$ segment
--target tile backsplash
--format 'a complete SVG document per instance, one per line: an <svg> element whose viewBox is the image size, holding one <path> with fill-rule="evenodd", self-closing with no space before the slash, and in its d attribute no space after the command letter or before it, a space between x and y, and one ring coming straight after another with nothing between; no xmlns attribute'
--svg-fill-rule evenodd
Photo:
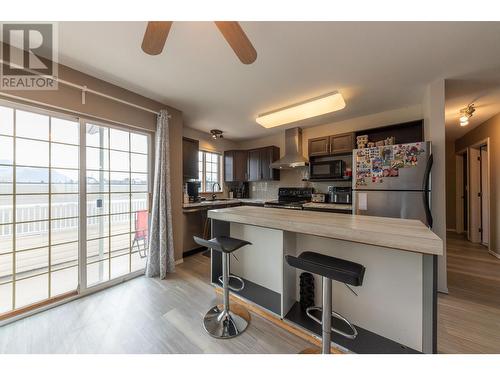
<svg viewBox="0 0 500 375"><path fill-rule="evenodd" d="M278 189L281 187L313 187L316 193L327 193L328 186L340 186L344 187L351 186L351 181L345 181L316 182L302 181L303 177L304 179L305 168L295 168L297 169L283 170L280 171L280 181L272 181L250 182L250 198L257 199L272 200L277 199L278 193Z"/></svg>

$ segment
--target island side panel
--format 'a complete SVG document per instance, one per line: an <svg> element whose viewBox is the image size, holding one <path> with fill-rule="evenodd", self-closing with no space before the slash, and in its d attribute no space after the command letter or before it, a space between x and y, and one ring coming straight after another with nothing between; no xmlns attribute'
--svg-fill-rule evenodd
<svg viewBox="0 0 500 375"><path fill-rule="evenodd" d="M260 306L277 315L282 316L281 292L282 288L281 276L283 249L282 231L237 224L240 228L231 231L231 227L235 223L212 219L212 236L230 236L248 241L255 245L246 246L234 252L238 261L231 255L230 262L230 270L231 274L242 277L245 283L245 287L242 291L230 293L236 294ZM211 265L211 284L221 286L218 279L222 273L222 257L220 253L212 250ZM261 267L268 267L267 271L263 276ZM263 237L267 240L261 243ZM279 264L275 263L279 257ZM248 230L242 227L249 227Z"/></svg>
<svg viewBox="0 0 500 375"><path fill-rule="evenodd" d="M332 291L333 309L343 315L356 325L419 351L423 350L422 342L423 322L423 262L421 254L338 240L305 235L297 234L297 254L306 251L312 251L360 263L367 268L362 287L352 287L358 295L357 297L341 283L334 282ZM315 305L321 305L321 281L320 277L315 277ZM297 293L295 298L299 299L298 290L299 280L296 276Z"/></svg>
<svg viewBox="0 0 500 375"><path fill-rule="evenodd" d="M437 353L437 256L433 255L424 255L422 260L423 262L423 271L424 275L423 280L423 330L422 334L423 340L423 353Z"/></svg>
<svg viewBox="0 0 500 375"><path fill-rule="evenodd" d="M282 305L282 315L283 319L285 316L292 307L296 301L296 296L301 292L297 289L296 280L299 274L296 268L289 266L284 257L285 254L296 256L296 233L285 231L283 233L283 241L282 272L283 282Z"/></svg>
<svg viewBox="0 0 500 375"><path fill-rule="evenodd" d="M283 251L283 232L279 230L265 228L249 225L234 223L230 223L230 229L231 237L245 240L251 242L251 245L247 245L237 250L233 253L237 259L231 256L231 273L237 275L278 293L282 294L282 273Z"/></svg>

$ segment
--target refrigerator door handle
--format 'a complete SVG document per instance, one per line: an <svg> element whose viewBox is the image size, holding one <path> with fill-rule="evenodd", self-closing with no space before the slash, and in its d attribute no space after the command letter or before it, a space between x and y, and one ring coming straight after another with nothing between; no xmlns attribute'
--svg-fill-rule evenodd
<svg viewBox="0 0 500 375"><path fill-rule="evenodd" d="M433 155L431 154L428 159L424 175L423 188L423 200L426 217L427 223L431 229L433 225L433 220L431 211L429 203L430 187L430 175L433 163Z"/></svg>

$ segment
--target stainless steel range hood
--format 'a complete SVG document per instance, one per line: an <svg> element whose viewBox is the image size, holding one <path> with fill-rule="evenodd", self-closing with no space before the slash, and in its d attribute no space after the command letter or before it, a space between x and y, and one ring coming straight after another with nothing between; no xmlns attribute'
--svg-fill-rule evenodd
<svg viewBox="0 0 500 375"><path fill-rule="evenodd" d="M297 127L295 128L285 130L285 154L282 158L275 162L271 164L271 168L278 169L290 169L298 167L303 167L308 165L308 160L303 156L302 151L302 129Z"/></svg>

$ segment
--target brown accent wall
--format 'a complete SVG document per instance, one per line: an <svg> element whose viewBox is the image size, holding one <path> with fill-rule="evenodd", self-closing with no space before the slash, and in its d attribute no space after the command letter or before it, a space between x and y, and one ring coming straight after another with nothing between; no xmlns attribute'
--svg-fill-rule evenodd
<svg viewBox="0 0 500 375"><path fill-rule="evenodd" d="M57 91L24 91L0 90L0 98L12 101L44 108L51 110L57 110L82 117L93 119L105 120L153 132L156 127L156 115L115 101L91 94L86 94L86 103L82 104L81 90L60 84ZM86 86L90 89L157 111L166 108L171 116L170 125L171 187L171 191L174 241L175 255L176 260L182 259L182 221L177 218L182 218L182 159L177 156L182 154L183 115L181 111L171 107L73 69L63 65L59 65L58 78L80 85ZM14 99L3 96L2 93L16 96L23 99ZM30 103L29 100L43 103L44 105Z"/></svg>
<svg viewBox="0 0 500 375"><path fill-rule="evenodd" d="M455 149L460 150L473 145L489 137L490 141L489 154L490 152L490 185L490 241L491 250L500 254L500 231L498 217L500 217L500 205L497 198L500 197L500 152L497 150L500 150L500 115L499 113L482 124L455 141Z"/></svg>

